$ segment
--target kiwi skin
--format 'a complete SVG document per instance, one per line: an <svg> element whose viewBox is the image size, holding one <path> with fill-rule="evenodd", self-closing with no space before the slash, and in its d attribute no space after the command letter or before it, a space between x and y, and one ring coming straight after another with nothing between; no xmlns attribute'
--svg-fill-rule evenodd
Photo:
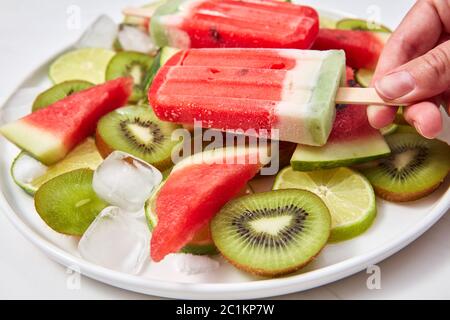
<svg viewBox="0 0 450 320"><path fill-rule="evenodd" d="M244 265L232 259L222 252L218 246L219 251L224 258L231 264L237 268L248 273L258 276L272 278L281 277L298 271L304 267L316 258L320 254L327 243L331 233L331 215L329 212L327 207L323 204L324 208L327 210L329 219L328 222L329 224L327 230L326 240L319 251L307 260L300 264L287 268L270 271L266 269L254 267L249 267L248 265ZM266 195L270 193L283 192L299 192L306 193L315 198L321 203L324 203L318 196L311 192L306 190L292 189L284 189L282 190L274 190L266 192L260 193L258 195ZM229 204L225 205L228 206ZM214 235L213 238L214 241Z"/></svg>
<svg viewBox="0 0 450 320"><path fill-rule="evenodd" d="M373 186L376 194L383 199L394 202L406 202L418 200L432 193L439 188L443 181L441 181L430 188L422 191L420 192L401 194L396 194L389 191L376 186Z"/></svg>
<svg viewBox="0 0 450 320"><path fill-rule="evenodd" d="M322 251L325 246L308 260L301 264L293 267L280 270L276 272L268 272L267 270L258 268L249 268L248 266L242 265L231 259L222 253L221 254L225 259L228 262L237 268L241 270L254 275L263 277L272 278L282 277L286 275L291 274L300 270L314 260ZM331 223L330 226L331 229Z"/></svg>

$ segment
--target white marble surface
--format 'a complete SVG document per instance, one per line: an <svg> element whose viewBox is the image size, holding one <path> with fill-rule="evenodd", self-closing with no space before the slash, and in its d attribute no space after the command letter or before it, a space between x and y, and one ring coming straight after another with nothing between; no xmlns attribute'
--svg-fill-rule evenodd
<svg viewBox="0 0 450 320"><path fill-rule="evenodd" d="M0 4L0 71L0 102L4 99L27 74L30 70L52 54L75 40L83 29L97 16L103 12L119 18L120 7L142 3L146 0L22 0L18 1L2 0ZM415 242L392 257L379 264L381 271L381 290L369 290L366 285L368 274L364 272L326 286L305 292L279 297L285 299L450 299L450 216L448 212L436 225ZM82 277L80 289L69 289L68 282L73 280L63 267L50 260L17 232L4 215L0 213L0 299L125 299L152 299L156 298L125 291ZM414 1L410 0L395 1L373 0L317 0L305 1L303 3L316 4L336 8L339 2L339 9L363 17L372 16L379 8L382 20L394 28ZM81 9L81 28L68 30L67 25L68 12L74 9L73 4Z"/></svg>

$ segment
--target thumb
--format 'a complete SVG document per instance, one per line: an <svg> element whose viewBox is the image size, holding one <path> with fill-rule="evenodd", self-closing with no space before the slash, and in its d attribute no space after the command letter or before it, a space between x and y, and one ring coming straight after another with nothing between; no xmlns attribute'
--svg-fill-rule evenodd
<svg viewBox="0 0 450 320"><path fill-rule="evenodd" d="M375 82L375 87L380 95L386 100L395 100L396 102L407 103L416 102L426 100L440 94L450 88L450 41L446 41L425 54L395 69L382 77Z"/></svg>

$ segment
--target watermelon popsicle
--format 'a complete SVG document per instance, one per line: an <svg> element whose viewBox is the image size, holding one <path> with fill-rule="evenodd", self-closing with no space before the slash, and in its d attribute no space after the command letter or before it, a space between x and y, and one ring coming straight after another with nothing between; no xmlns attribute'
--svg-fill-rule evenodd
<svg viewBox="0 0 450 320"><path fill-rule="evenodd" d="M151 16L150 32L155 43L160 47L169 46L183 49L194 48L238 47L247 48L251 47L258 48L289 48L306 49L310 48L316 37L319 29L318 14L313 8L275 0L169 0L157 8L155 12L148 12L147 17ZM135 14L146 12L138 9Z"/></svg>
<svg viewBox="0 0 450 320"><path fill-rule="evenodd" d="M190 49L181 51L172 57L158 72L149 90L149 102L156 114L161 120L185 124L193 124L197 121L201 121L201 126L226 131L244 130L245 134L310 145L322 145L326 143L335 115L335 96L340 85L345 83L345 56L342 50L318 51L287 49L232 49Z"/></svg>

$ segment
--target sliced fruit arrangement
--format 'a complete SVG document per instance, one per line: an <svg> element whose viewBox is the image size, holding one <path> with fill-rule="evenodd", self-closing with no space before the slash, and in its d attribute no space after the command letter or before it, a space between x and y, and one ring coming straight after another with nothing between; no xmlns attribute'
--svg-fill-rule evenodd
<svg viewBox="0 0 450 320"><path fill-rule="evenodd" d="M39 187L48 181L64 173L78 169L87 168L94 170L99 166L103 159L102 158L97 150L94 139L88 137L84 142L75 147L64 159L49 167L45 166L33 158L25 152L21 152L14 161L11 168L11 173L14 180L22 189L31 195L35 194ZM28 172L30 173L24 176L24 172Z"/></svg>
<svg viewBox="0 0 450 320"><path fill-rule="evenodd" d="M133 92L129 100L131 102L136 102L145 97L145 82L144 82L146 75L153 63L153 58L146 54L138 52L123 51L116 54L109 63L106 70L106 80L111 80L122 77L132 77L134 83Z"/></svg>
<svg viewBox="0 0 450 320"><path fill-rule="evenodd" d="M38 95L34 102L32 107L32 111L34 112L40 109L45 108L53 104L58 101L63 99L73 94L87 89L93 86L93 84L89 82L81 80L70 80L58 84Z"/></svg>
<svg viewBox="0 0 450 320"><path fill-rule="evenodd" d="M16 121L0 127L0 132L8 139L46 165L51 165L61 160L78 144L95 132L97 121L104 115L113 110L126 104L132 89L132 78L119 78L77 93L60 100L48 107L35 112Z"/></svg>
<svg viewBox="0 0 450 320"><path fill-rule="evenodd" d="M101 48L83 48L66 53L55 60L50 67L49 74L50 79L56 84L70 80L82 80L97 84L103 83L105 80L105 72L108 64L115 54L114 51Z"/></svg>
<svg viewBox="0 0 450 320"><path fill-rule="evenodd" d="M279 173L274 184L273 189L303 189L312 192L321 198L329 208L332 220L331 233L329 241L333 242L345 240L355 237L361 234L369 228L374 220L377 212L375 195L372 187L368 180L362 175L348 168L341 168L326 170L307 172L300 172L294 171L291 167L287 167Z"/></svg>
<svg viewBox="0 0 450 320"><path fill-rule="evenodd" d="M224 148L196 154L183 160L176 165L160 190L156 200L156 211L158 222L152 234L151 247L151 256L154 261L160 261L168 254L178 252L193 239L194 235L207 225L213 216L219 211L222 206L239 193L248 181L255 176L260 169L269 160L262 157L260 148ZM199 184L192 188L193 181L205 181Z"/></svg>
<svg viewBox="0 0 450 320"><path fill-rule="evenodd" d="M148 106L127 106L114 111L101 118L97 125L96 136L96 144L102 156L106 158L112 151L117 150L129 153L153 165L161 170L165 170L173 165L171 158L172 150L180 142L172 140L172 132L180 127L176 124L160 121Z"/></svg>
<svg viewBox="0 0 450 320"><path fill-rule="evenodd" d="M319 147L280 142L278 158L265 147L230 147L206 151L206 141L190 156L173 165L172 154L182 143L172 140L172 134L182 126L159 120L148 103L147 93L158 70L180 50L170 47L157 48L148 34L152 24L160 29L151 31L182 45L186 39L174 27L167 33L165 14L175 13L182 21L183 1L162 0L143 7L152 10L162 4L166 4L157 19L127 17L119 29L114 51L100 48L84 48L65 53L50 65L49 76L55 85L39 95L34 101L31 114L0 128L0 133L23 150L12 163L11 174L16 184L34 197L36 210L45 223L56 232L77 237L82 236L101 211L109 205L115 205L111 211L134 221L129 226L122 223L119 228L134 236L129 240L143 249L138 256L148 257L149 228L152 232L150 256L157 263L173 252L199 255L212 255L220 253L232 264L242 270L259 276L274 277L297 271L315 258L327 243L346 240L360 235L372 225L377 213L375 194L389 201L410 201L424 197L438 188L450 171L450 145L438 140L427 140L406 124L400 108L395 123L379 131L372 128L368 121L365 106L336 105L336 117L326 145ZM348 66L346 72L348 85L368 87L372 80L374 69L384 45L391 32L387 27L358 19L344 19L337 22L320 16L321 29L313 50L343 49L346 53ZM282 166L292 164L278 172L271 192L254 193L248 191L248 182L276 157ZM229 39L223 39L223 30L204 29L204 39L197 35L189 40L198 43L213 41L213 47L234 46L237 35L232 31ZM247 116L255 117L253 111L244 105L243 119L236 119L236 111L229 109L225 121L248 125ZM102 160L115 151L121 151L121 164ZM252 53L236 75L242 77L255 57ZM253 12L263 4L247 1L243 12ZM291 5L282 5L277 11L293 17ZM206 82L216 81L208 75L222 72L209 65ZM229 63L222 51L210 61ZM269 65L274 74L287 66L283 63ZM223 101L216 100L217 116L222 118ZM314 27L317 32L317 21L314 9L306 8L308 14L313 14ZM266 97L261 84L256 89L262 102ZM139 215L144 204L148 229ZM229 83L226 89L231 89L233 77L216 78ZM264 30L264 44L275 40ZM206 16L220 22L222 18L207 11ZM117 254L118 264L133 264ZM186 101L175 89L169 96L180 96L180 105ZM198 55L200 66L205 67L206 56ZM205 8L224 5L205 1ZM151 173L139 182L146 172L140 171L144 165ZM345 167L360 164L357 172ZM193 94L198 94L192 83L187 83ZM108 46L116 35L113 23L112 34ZM137 195L144 185L148 188L142 195ZM248 94L248 88L239 93L245 98ZM257 190L260 179L251 181ZM143 233L137 235L135 231L143 226ZM193 24L187 29L204 28ZM264 8L278 4L269 1ZM125 204L138 203L133 209ZM96 181L106 181L100 188ZM259 62L267 64L265 55ZM104 170L95 171L101 163ZM189 81L189 71L184 75Z"/></svg>
<svg viewBox="0 0 450 320"><path fill-rule="evenodd" d="M35 206L38 213L48 226L56 231L67 235L80 236L84 233L95 218L107 205L106 203L97 196L92 188L93 171L89 169L81 169L65 173L47 182L40 187L35 196Z"/></svg>
<svg viewBox="0 0 450 320"><path fill-rule="evenodd" d="M402 202L416 200L428 195L438 188L449 172L450 168L450 147L444 142L437 140L428 140L415 133L395 133L386 137L386 139L392 151L392 155L388 158L382 159L376 162L371 166L362 169L362 173L367 177L372 184L377 195L386 200Z"/></svg>
<svg viewBox="0 0 450 320"><path fill-rule="evenodd" d="M312 260L321 250L325 245L329 236L331 221L329 210L321 199L309 191L293 190L280 190L249 195L234 200L226 204L214 218L211 223L211 231L214 242L221 253L227 260L238 268L251 273L264 276L278 276L296 271Z"/></svg>

